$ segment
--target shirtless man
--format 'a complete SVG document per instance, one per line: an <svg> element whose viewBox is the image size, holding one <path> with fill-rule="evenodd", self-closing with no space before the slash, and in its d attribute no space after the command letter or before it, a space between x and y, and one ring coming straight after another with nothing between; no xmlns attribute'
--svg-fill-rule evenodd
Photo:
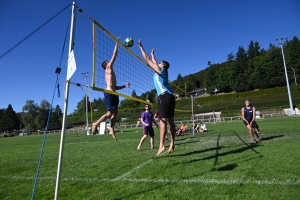
<svg viewBox="0 0 300 200"><path fill-rule="evenodd" d="M95 134L97 131L97 126L108 118L111 118L111 128L109 134L116 140L117 140L115 134L114 129L117 116L118 112L119 98L119 96L113 94L107 93L104 92L106 107L107 113L101 116L92 126L92 134ZM102 67L105 71L106 90L111 90L113 91L121 89L130 87L130 83L126 83L125 85L121 86L117 86L116 83L116 77L115 73L113 69L113 64L117 56L118 50L118 42L116 42L116 43L111 60L109 62L106 60L102 63ZM120 37L116 38L119 40Z"/></svg>

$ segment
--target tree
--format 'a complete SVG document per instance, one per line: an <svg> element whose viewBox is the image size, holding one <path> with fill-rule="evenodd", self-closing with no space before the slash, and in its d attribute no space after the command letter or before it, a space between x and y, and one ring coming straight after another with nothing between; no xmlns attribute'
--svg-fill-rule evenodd
<svg viewBox="0 0 300 200"><path fill-rule="evenodd" d="M98 99L94 99L92 105L93 110L99 110L106 109L105 106L105 98L103 98L103 99L99 97Z"/></svg>
<svg viewBox="0 0 300 200"><path fill-rule="evenodd" d="M61 129L62 125L62 124L58 115L56 111L54 109L52 113L51 111L51 116L48 126L48 130L53 129Z"/></svg>
<svg viewBox="0 0 300 200"><path fill-rule="evenodd" d="M16 129L19 129L20 123L20 122L16 114L11 105L10 103L7 108L4 112L3 115L0 120L1 121L0 123L1 127L0 128L0 132L6 131L7 130L11 132L12 131Z"/></svg>
<svg viewBox="0 0 300 200"><path fill-rule="evenodd" d="M33 100L27 100L25 104L22 109L23 112L22 119L26 129L31 130L37 130L37 123L36 119L37 119L39 108L37 104L35 104Z"/></svg>
<svg viewBox="0 0 300 200"><path fill-rule="evenodd" d="M53 112L57 114L58 117L62 117L63 115L62 111L59 105L55 105L57 106L53 109Z"/></svg>
<svg viewBox="0 0 300 200"><path fill-rule="evenodd" d="M234 57L233 53L229 53L228 55L227 53L227 61L229 61L230 62L234 60L235 56Z"/></svg>
<svg viewBox="0 0 300 200"><path fill-rule="evenodd" d="M78 108L74 110L74 112L75 114L84 113L86 112L86 98L84 95L82 99L83 100L81 100L77 103L77 107L75 108ZM87 100L88 111L90 111L90 106L89 97L87 97Z"/></svg>
<svg viewBox="0 0 300 200"><path fill-rule="evenodd" d="M42 100L39 107L38 108L38 113L36 119L35 118L37 129L41 130L45 128L46 127L49 116L50 113L52 112L50 103L46 100Z"/></svg>
<svg viewBox="0 0 300 200"><path fill-rule="evenodd" d="M250 60L251 59L257 56L259 56L260 51L260 47L258 42L256 42L254 43L251 39L249 46L248 45L247 56Z"/></svg>

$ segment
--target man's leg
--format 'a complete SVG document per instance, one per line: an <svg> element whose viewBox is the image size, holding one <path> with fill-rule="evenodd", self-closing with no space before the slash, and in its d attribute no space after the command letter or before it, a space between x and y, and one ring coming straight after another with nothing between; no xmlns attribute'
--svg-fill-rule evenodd
<svg viewBox="0 0 300 200"><path fill-rule="evenodd" d="M165 149L164 143L166 131L166 118L161 118L160 123L160 143L157 155L160 155Z"/></svg>
<svg viewBox="0 0 300 200"><path fill-rule="evenodd" d="M170 128L170 132L171 136L170 146L168 152L169 154L174 152L175 144L175 131L176 133L174 119L175 118L171 117L169 118L168 119L169 124Z"/></svg>
<svg viewBox="0 0 300 200"><path fill-rule="evenodd" d="M116 110L111 110L111 128L109 133L114 139L115 140L117 141L117 139L115 135L114 128L115 128L115 124L118 112L118 109L114 109Z"/></svg>
<svg viewBox="0 0 300 200"><path fill-rule="evenodd" d="M108 112L106 113L99 118L96 122L92 124L92 134L94 134L98 132L97 127L100 123L106 120L107 118L111 117L111 113L110 111L106 111Z"/></svg>
<svg viewBox="0 0 300 200"><path fill-rule="evenodd" d="M139 144L137 148L137 150L140 150L142 144L145 140L147 137L147 135L144 135L141 139Z"/></svg>
<svg viewBox="0 0 300 200"><path fill-rule="evenodd" d="M154 136L150 136L150 141L151 149L154 149Z"/></svg>
<svg viewBox="0 0 300 200"><path fill-rule="evenodd" d="M251 125L247 125L248 131L249 129L249 134L253 142L256 143L256 140L254 138Z"/></svg>

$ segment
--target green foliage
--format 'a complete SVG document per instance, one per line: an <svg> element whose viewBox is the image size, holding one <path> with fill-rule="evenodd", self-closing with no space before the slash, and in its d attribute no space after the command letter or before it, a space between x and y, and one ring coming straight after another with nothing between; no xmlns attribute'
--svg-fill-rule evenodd
<svg viewBox="0 0 300 200"><path fill-rule="evenodd" d="M1 112L0 119L0 132L9 131L18 130L20 125L20 122L16 114L11 105L12 104L9 104L6 110L2 110Z"/></svg>
<svg viewBox="0 0 300 200"><path fill-rule="evenodd" d="M75 110L74 109L74 113L80 114L78 113L86 113L86 105L89 112L90 110L90 103L89 98L88 96L86 100L86 96L84 96L77 104L77 106Z"/></svg>
<svg viewBox="0 0 300 200"><path fill-rule="evenodd" d="M192 77L201 84L194 85L189 91L194 90L200 85L203 88L207 89L208 94L211 94L216 88L221 92L242 92L257 89L263 89L277 87L281 87L286 85L286 81L281 50L281 48L271 44L268 50L260 49L259 42L250 41L247 51L240 45L236 54L231 53L227 54L227 61L220 64L214 64L210 62L206 69L189 76L183 77L179 76L174 82L180 86L183 78L185 82ZM294 84L295 80L294 74L299 80L300 68L300 40L295 36L291 41L287 41L284 47L284 52L286 60L289 82Z"/></svg>

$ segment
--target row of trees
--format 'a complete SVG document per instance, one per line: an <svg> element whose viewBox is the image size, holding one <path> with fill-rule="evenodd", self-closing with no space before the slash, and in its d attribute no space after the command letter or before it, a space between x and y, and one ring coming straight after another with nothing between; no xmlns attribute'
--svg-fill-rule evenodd
<svg viewBox="0 0 300 200"><path fill-rule="evenodd" d="M212 64L209 60L207 68L196 73L183 77L179 74L177 78L173 83L181 88L187 88L187 91L191 91L197 88L206 88L209 93L213 92L216 88L221 92L230 92L235 91L239 92L252 90L255 89L261 89L284 86L286 85L286 81L281 48L270 43L269 50L261 49L259 43L251 41L246 51L243 46L239 46L236 54L231 53L227 54L227 60L220 64ZM283 46L289 80L290 83L294 83L295 79L299 78L300 66L300 41L296 36L291 40L286 42ZM175 88L174 91L182 95L184 94L179 90Z"/></svg>
<svg viewBox="0 0 300 200"><path fill-rule="evenodd" d="M50 104L46 99L41 101L40 105L36 104L33 100L27 100L23 108L21 113L16 113L13 109L11 104L8 105L7 109L0 109L0 132L4 132L6 131L11 132L17 130L23 129L36 131L37 130L45 130L50 112L50 120L48 126L48 130L53 129L57 129L61 128L61 121L60 119L62 115L62 112L58 104L53 110Z"/></svg>

